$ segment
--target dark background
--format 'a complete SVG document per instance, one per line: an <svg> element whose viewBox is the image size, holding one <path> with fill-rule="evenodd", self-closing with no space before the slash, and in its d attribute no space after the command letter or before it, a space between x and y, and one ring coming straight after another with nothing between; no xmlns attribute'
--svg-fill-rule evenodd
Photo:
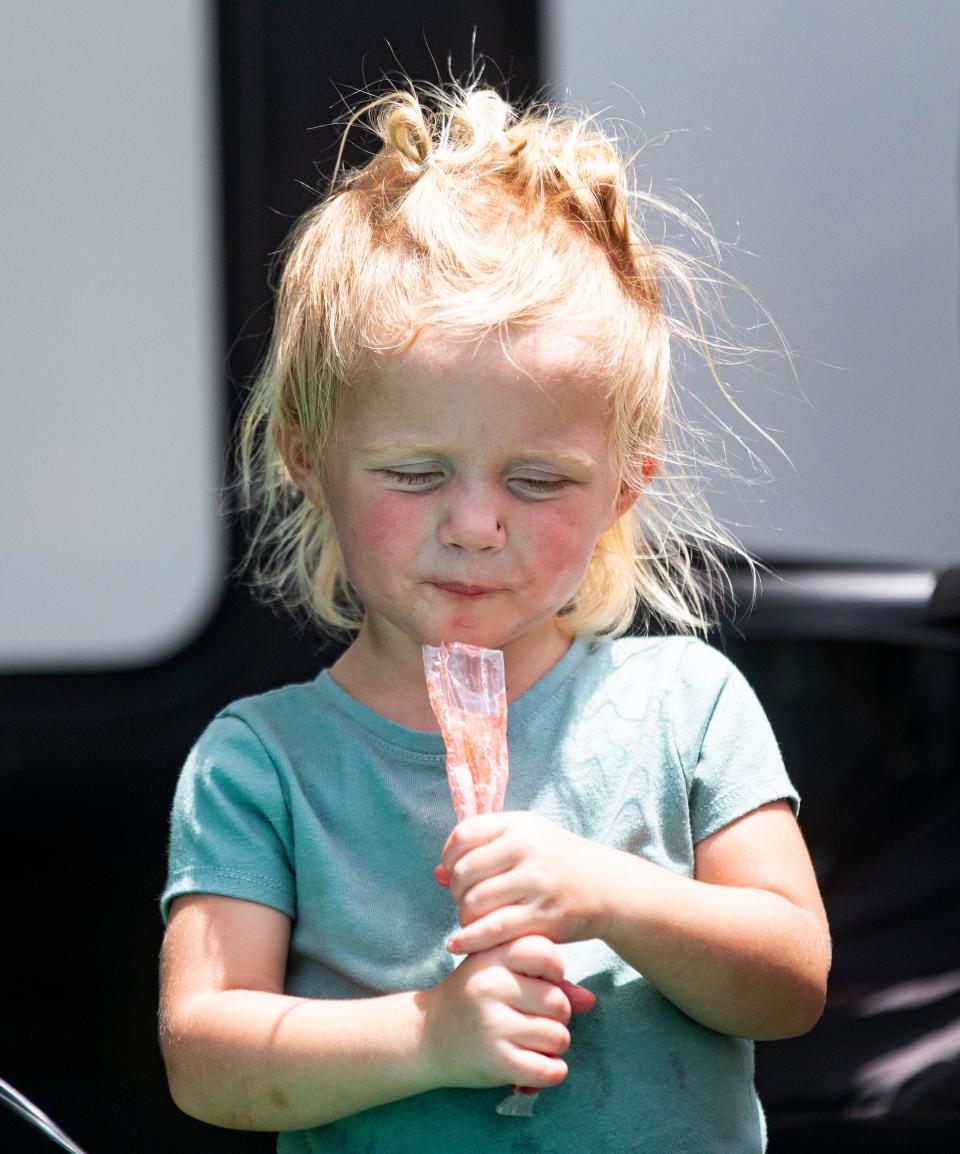
<svg viewBox="0 0 960 1154"><path fill-rule="evenodd" d="M0 1074L43 1108L90 1153L272 1151L273 1137L214 1130L181 1115L168 1099L156 1042L156 968L162 932L156 902L164 881L167 814L179 767L194 738L218 708L236 697L314 675L336 651L257 604L232 580L208 626L185 650L161 664L135 670L0 676L0 853L6 878L0 970ZM857 1075L868 1063L960 1023L960 994L907 1010L864 1018L859 1009L866 994L907 981L960 970L960 785L960 634L950 612L935 626L920 605L891 616L890 608L790 606L758 610L714 638L747 673L768 710L804 799L802 817L831 917L836 953L828 1012L808 1038L758 1046L759 1081L769 1117L772 1154L804 1150L952 1150L960 1130L957 1058L929 1063L877 1114L857 1095ZM224 266L223 383L233 413L262 353L270 320L268 277L271 256L329 173L338 137L329 126L355 88L401 70L420 80L446 76L448 52L459 77L470 68L475 24L478 50L495 62L486 78L507 83L512 98L535 92L540 82L536 4L331 4L259 1L218 5ZM0 1151L53 1150L49 1141L10 1113L0 1111Z"/></svg>

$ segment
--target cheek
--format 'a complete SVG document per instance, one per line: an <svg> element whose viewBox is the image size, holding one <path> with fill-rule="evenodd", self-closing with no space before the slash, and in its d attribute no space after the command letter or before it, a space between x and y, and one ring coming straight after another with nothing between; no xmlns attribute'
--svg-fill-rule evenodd
<svg viewBox="0 0 960 1154"><path fill-rule="evenodd" d="M363 584L363 578L389 576L383 567L408 558L420 541L422 525L407 495L379 492L374 500L361 496L340 508L331 507L347 569L355 583Z"/></svg>
<svg viewBox="0 0 960 1154"><path fill-rule="evenodd" d="M544 510L544 516L538 518L530 539L543 583L556 590L563 601L573 595L579 585L590 559L601 526L591 517L585 517L572 510L563 508L558 502L557 507Z"/></svg>

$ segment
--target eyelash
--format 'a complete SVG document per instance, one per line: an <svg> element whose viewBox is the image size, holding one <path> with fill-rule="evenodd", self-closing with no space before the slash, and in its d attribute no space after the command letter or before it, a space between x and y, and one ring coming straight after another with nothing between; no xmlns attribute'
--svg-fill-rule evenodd
<svg viewBox="0 0 960 1154"><path fill-rule="evenodd" d="M561 477L551 478L541 477L515 477L512 482L519 490L520 495L531 497L535 500L539 495L546 496L560 492L574 483L569 478ZM424 473L407 473L397 469L384 469L380 472L394 484L406 489L410 489L412 493L435 488L444 474L438 470Z"/></svg>
<svg viewBox="0 0 960 1154"><path fill-rule="evenodd" d="M408 472L385 468L381 470L383 476L395 483L413 490L430 488L436 484L438 478L445 476L441 471L418 472ZM544 478L518 477L512 482L528 493L555 493L567 488L572 482L565 478Z"/></svg>
<svg viewBox="0 0 960 1154"><path fill-rule="evenodd" d="M435 483L437 478L441 478L443 474L438 471L420 472L407 472L386 468L380 471L385 477L394 482L412 488L425 488Z"/></svg>
<svg viewBox="0 0 960 1154"><path fill-rule="evenodd" d="M560 478L551 479L526 477L524 478L516 478L515 483L521 484L524 489L533 492L541 492L546 493L553 492L557 492L568 487L571 483L568 479Z"/></svg>

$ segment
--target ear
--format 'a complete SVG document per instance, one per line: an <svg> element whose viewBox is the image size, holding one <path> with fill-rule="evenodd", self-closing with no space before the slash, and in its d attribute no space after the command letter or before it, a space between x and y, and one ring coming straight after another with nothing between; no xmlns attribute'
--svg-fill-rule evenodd
<svg viewBox="0 0 960 1154"><path fill-rule="evenodd" d="M322 493L316 471L309 463L304 449L302 433L298 430L285 426L275 432L275 440L282 456L288 473L295 486L314 504L322 503Z"/></svg>
<svg viewBox="0 0 960 1154"><path fill-rule="evenodd" d="M641 490L632 488L624 482L621 482L620 490L609 520L605 528L608 529L627 512L631 509L641 495ZM652 455L646 455L642 458L641 469L643 488L648 485L659 470L660 460Z"/></svg>
<svg viewBox="0 0 960 1154"><path fill-rule="evenodd" d="M626 513L633 507L640 495L639 491L631 488L626 483L622 482L612 510L605 526L605 530L609 529Z"/></svg>

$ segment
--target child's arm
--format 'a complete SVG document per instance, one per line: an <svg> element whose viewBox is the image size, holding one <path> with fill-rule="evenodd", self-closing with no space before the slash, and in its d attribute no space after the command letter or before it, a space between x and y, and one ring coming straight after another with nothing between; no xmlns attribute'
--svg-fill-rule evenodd
<svg viewBox="0 0 960 1154"><path fill-rule="evenodd" d="M290 932L289 918L266 906L213 895L192 895L175 900L164 944L161 965L161 1042L172 1095L183 1111L212 1124L240 1129L281 1130L320 1125L368 1108L442 1086L492 1087L512 1083L541 1087L557 1085L567 1074L560 1056L569 1045L570 1003L558 984L564 975L559 950L545 939L529 937L469 958L432 990L353 1000L320 1000L287 996L282 991Z"/></svg>
<svg viewBox="0 0 960 1154"><path fill-rule="evenodd" d="M462 928L452 939L450 948L458 952L487 949L517 934L538 933L558 942L600 937L690 1017L718 1031L758 1039L786 1038L809 1030L822 1013L830 958L828 926L809 857L791 810L785 802L773 802L728 825L696 845L696 879L686 878L637 856L587 841L531 814L517 813L471 819L456 828L445 848L438 880L448 881L460 908Z"/></svg>

